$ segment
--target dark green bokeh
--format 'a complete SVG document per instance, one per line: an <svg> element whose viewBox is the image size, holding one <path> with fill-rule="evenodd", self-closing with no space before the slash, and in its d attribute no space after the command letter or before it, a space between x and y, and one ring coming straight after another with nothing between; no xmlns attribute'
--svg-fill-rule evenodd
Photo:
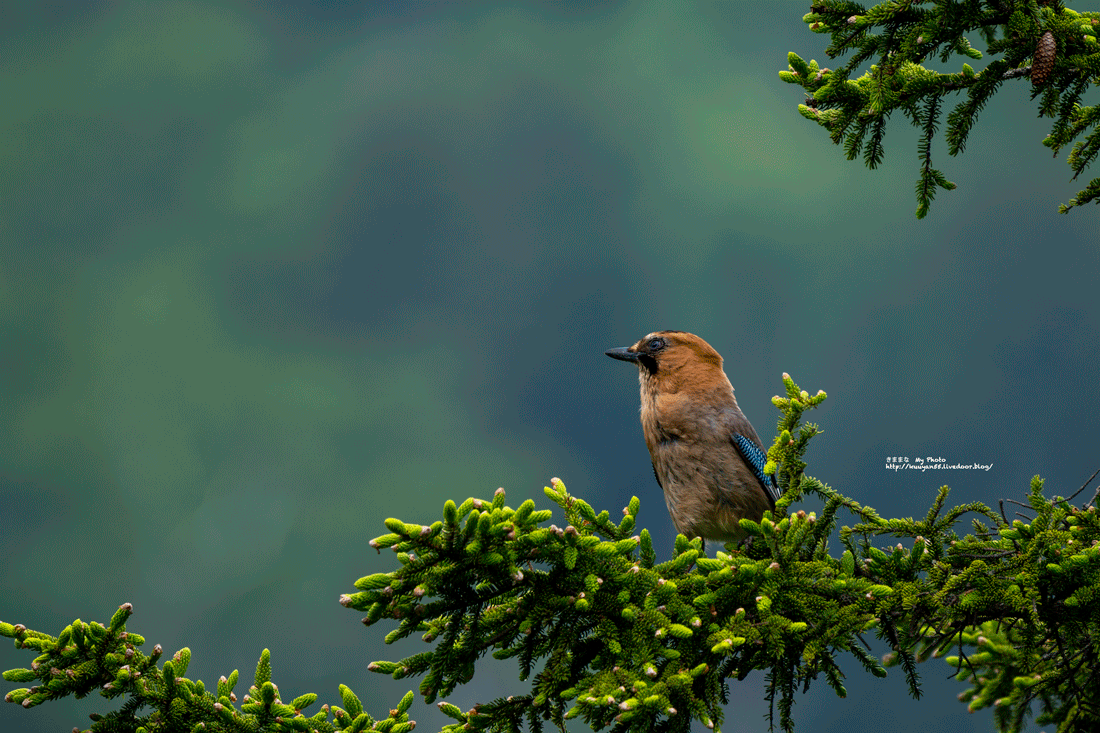
<svg viewBox="0 0 1100 733"><path fill-rule="evenodd" d="M953 502L1022 496L1033 473L1043 474L1050 492L1069 494L1097 467L1096 211L1055 212L1079 187L1047 153L1025 83L1009 84L985 110L964 157L950 160L939 142L937 164L960 189L941 193L926 221L915 221L916 136L900 117L886 138L887 162L873 174L828 143L824 131L796 114L801 90L778 81L788 50L833 66L801 20L806 3L596 3L388 5L190 2L5 5L0 82L0 501L0 619L55 633L74 618L106 620L122 601L136 605L131 627L170 652L188 644L195 655L188 676L210 682L237 667L248 680L265 645L285 697L312 691L332 703L346 682L380 715L417 684L368 674L367 661L405 656L419 641L388 648L336 601L355 579L394 562L366 548L386 516L433 522L445 501L507 488L514 507L559 474L573 492L614 513L635 493L665 556L673 533L641 439L634 372L602 352L664 327L699 332L722 353L743 409L770 442L783 370L808 390L829 392L808 472L887 515L923 515L941 483L954 486ZM910 701L900 677L872 681L851 664L846 701L820 686L799 701L800 730L991 730L991 715L968 716L942 662L927 663L925 701ZM66 731L104 704L97 697L24 709L0 705L0 730ZM512 665L489 664L451 700L461 707L521 689ZM760 676L734 686L725 731L762 729ZM994 464L990 472L886 472L887 455ZM416 702L410 714L429 732L443 723L435 707ZM0 669L29 665L29 653L6 648Z"/></svg>

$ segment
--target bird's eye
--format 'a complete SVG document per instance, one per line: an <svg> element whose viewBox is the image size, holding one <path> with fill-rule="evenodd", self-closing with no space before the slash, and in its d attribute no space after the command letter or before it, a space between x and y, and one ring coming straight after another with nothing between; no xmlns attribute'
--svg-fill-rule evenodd
<svg viewBox="0 0 1100 733"><path fill-rule="evenodd" d="M661 338L653 338L648 341L647 346L648 351L655 351L659 350L665 346L665 341Z"/></svg>

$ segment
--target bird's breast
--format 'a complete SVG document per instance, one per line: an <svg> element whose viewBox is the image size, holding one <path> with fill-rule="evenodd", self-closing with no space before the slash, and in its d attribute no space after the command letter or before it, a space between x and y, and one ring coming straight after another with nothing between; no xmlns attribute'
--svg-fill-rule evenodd
<svg viewBox="0 0 1100 733"><path fill-rule="evenodd" d="M655 473L662 488L671 517L678 530L688 535L727 540L739 538L744 535L737 521L744 517L757 520L769 506L767 498L754 475L738 453L731 440L731 411L737 410L736 403L728 405L718 400L692 400L688 394L648 394L643 391L641 422Z"/></svg>
<svg viewBox="0 0 1100 733"><path fill-rule="evenodd" d="M726 431L720 407L705 401L693 400L689 394L649 392L643 390L641 405L641 420L648 443L652 441L663 444L679 441L697 441L725 435Z"/></svg>

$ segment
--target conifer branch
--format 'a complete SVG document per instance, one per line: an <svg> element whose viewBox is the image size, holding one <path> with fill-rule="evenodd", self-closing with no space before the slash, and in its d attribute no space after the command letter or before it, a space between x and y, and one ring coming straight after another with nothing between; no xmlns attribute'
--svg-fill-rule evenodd
<svg viewBox="0 0 1100 733"><path fill-rule="evenodd" d="M1100 726L1100 709L1091 695L1100 683L1100 511L1043 495L1043 481L1035 476L1025 505L1034 518L1012 521L978 502L947 508L948 487L941 488L924 518L886 518L805 473L804 453L819 429L802 418L827 397L802 391L785 373L777 436L769 450L765 472L776 475L784 494L761 521L740 520L752 542L707 556L701 540L677 536L672 557L658 564L648 531L634 533L640 501L632 497L618 524L553 480L544 495L564 513L564 528L550 523L553 513L529 500L511 509L501 488L488 500L446 501L441 520L425 526L391 519L369 546L395 552L397 568L360 578L340 603L364 613L363 624L394 621L388 644L417 632L430 647L399 661L374 661L367 669L399 679L416 676L426 703L442 698L472 680L483 655L518 661L520 684L509 694L464 711L442 700L438 709L454 720L443 732L540 730L579 717L595 730L688 732L694 720L719 730L730 681L764 669L772 726L794 731L796 694L821 676L840 698L846 696L841 661L849 651L866 672L880 678L897 665L912 696L922 695L917 663L946 654L954 677L971 685L960 697L971 711L993 706L1000 731L1019 731L1026 716L1068 731ZM121 710L96 718L91 731L212 731L368 730L407 733L411 692L385 721L372 720L344 686L342 708L326 708L310 719L299 713L316 695L281 704L265 651L253 687L238 710L231 690L237 674L219 682L216 693L183 677L191 653L185 649L158 668L159 647L147 658L137 650L144 640L125 630L128 604L105 626L74 621L57 638L0 621L0 634L40 653L29 669L8 670L4 679L37 683L5 697L27 707L70 694L130 697ZM842 508L857 521L839 529L841 553L833 556L828 545ZM821 516L790 508L811 493L825 501ZM863 637L872 632L892 650L880 661ZM971 514L973 533L959 536L957 525Z"/></svg>
<svg viewBox="0 0 1100 733"><path fill-rule="evenodd" d="M8 682L38 682L37 686L9 691L4 700L27 708L71 695L81 698L96 690L107 699L129 696L121 709L105 714L91 714L93 732L176 733L183 731L220 733L251 731L258 733L300 731L323 733L408 733L416 726L407 713L415 698L410 690L388 716L377 721L364 711L358 698L347 686L339 685L343 707L325 705L310 718L300 712L316 703L318 695L309 692L283 704L278 687L271 680L272 671L269 650L262 651L253 683L238 709L234 688L240 675L237 670L219 679L215 689L208 691L201 680L193 681L184 677L191 658L191 649L184 647L158 667L164 649L158 644L148 656L139 651L146 639L125 629L134 607L126 602L116 611L108 625L76 619L56 637L0 621L0 635L15 639L16 647L41 652L28 669L12 669L2 674Z"/></svg>
<svg viewBox="0 0 1100 733"><path fill-rule="evenodd" d="M918 219L927 215L937 187L951 190L957 187L931 165L931 139L937 129L941 103L946 94L966 90L969 97L950 111L946 133L950 156L960 154L982 108L1004 82L1027 77L1033 86L1032 99L1041 94L1040 116L1056 117L1050 134L1042 141L1055 152L1092 129L1067 158L1075 180L1100 154L1100 110L1077 104L1085 89L1100 83L1100 45L1096 38L1100 12L1076 12L1057 0L1042 3L1035 0L891 0L866 8L846 0L820 0L803 19L812 31L832 36L825 52L831 59L852 52L850 62L833 71L789 52L789 69L778 73L784 82L801 85L808 95L806 103L798 106L800 114L827 129L834 144L844 143L846 157L851 161L863 150L868 132L873 131L863 159L868 168L875 169L882 160L886 119L900 108L922 132L918 148L922 168L916 188ZM955 55L981 60L983 53L972 47L966 35L976 32L987 45L986 54L1000 56L978 72L965 62L959 72L942 74L922 66L932 56L945 63ZM1090 202L1100 203L1100 179L1095 179L1059 212ZM862 63L878 59L863 75L853 81L850 77Z"/></svg>

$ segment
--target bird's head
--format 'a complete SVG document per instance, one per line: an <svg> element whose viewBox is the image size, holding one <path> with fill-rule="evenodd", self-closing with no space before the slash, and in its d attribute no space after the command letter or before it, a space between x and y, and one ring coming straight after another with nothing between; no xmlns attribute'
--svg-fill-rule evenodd
<svg viewBox="0 0 1100 733"><path fill-rule="evenodd" d="M696 386L709 386L716 380L728 383L722 370L722 358L715 349L699 336L681 331L659 331L648 334L632 346L612 349L605 352L607 356L637 364L643 380L652 382L660 391L673 392Z"/></svg>

